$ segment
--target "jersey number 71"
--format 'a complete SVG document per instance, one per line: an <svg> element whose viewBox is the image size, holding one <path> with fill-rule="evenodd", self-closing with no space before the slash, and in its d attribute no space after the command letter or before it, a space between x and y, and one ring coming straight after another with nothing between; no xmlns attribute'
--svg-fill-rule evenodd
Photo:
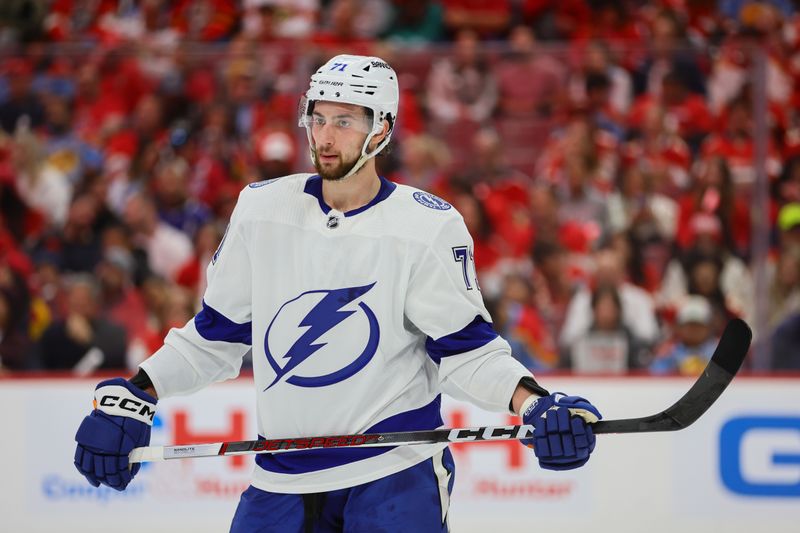
<svg viewBox="0 0 800 533"><path fill-rule="evenodd" d="M461 264L463 277L467 290L471 290L474 288L480 290L478 283L476 270L474 260L474 256L471 247L467 246L458 246L452 248L454 259L457 262Z"/></svg>

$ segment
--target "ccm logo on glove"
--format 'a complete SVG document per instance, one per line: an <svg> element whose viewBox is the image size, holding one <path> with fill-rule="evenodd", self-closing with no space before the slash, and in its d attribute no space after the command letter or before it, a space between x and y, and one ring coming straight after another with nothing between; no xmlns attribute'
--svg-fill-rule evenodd
<svg viewBox="0 0 800 533"><path fill-rule="evenodd" d="M584 419L587 423L594 423L599 420L598 416L586 409L578 408L568 408L569 413L574 416L579 416ZM538 402L543 398L537 398L532 396L524 402L523 407L528 406L527 409L523 409L523 417L529 417L532 412L537 408ZM554 403L557 404L563 399L568 397L561 393L553 393L552 396ZM541 414L541 418L546 418L546 412L549 410L555 410L560 408L554 405L547 409Z"/></svg>
<svg viewBox="0 0 800 533"><path fill-rule="evenodd" d="M107 414L117 416L123 416L136 419L149 425L152 425L156 407L155 404L141 400L132 396L128 389L124 387L116 385L108 385L97 388L95 392L95 407Z"/></svg>

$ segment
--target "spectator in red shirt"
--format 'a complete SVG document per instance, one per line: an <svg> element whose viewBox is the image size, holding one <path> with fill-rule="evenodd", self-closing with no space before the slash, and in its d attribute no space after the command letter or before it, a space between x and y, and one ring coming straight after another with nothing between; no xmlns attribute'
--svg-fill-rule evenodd
<svg viewBox="0 0 800 533"><path fill-rule="evenodd" d="M124 159L130 162L133 180L149 180L159 153L167 142L167 132L165 126L165 103L160 95L154 93L145 95L138 101L128 122L123 129L111 135L104 149L109 157L119 156L120 160Z"/></svg>
<svg viewBox="0 0 800 533"><path fill-rule="evenodd" d="M97 63L87 62L80 66L77 73L77 95L74 104L74 114L73 127L79 137L97 146L103 145L110 136L118 131L124 123L124 119L129 109L123 95L116 91L102 89Z"/></svg>
<svg viewBox="0 0 800 533"><path fill-rule="evenodd" d="M531 222L529 190L530 180L527 176L509 166L505 160L503 142L494 130L483 129L474 134L472 145L472 159L469 167L462 175L463 182L473 185L473 192L485 208L492 225L503 244L503 254L515 258L520 258L526 256L533 241L535 231Z"/></svg>
<svg viewBox="0 0 800 533"><path fill-rule="evenodd" d="M688 188L690 184L689 172L692 156L689 147L676 131L677 126L662 105L653 105L647 109L640 126L633 137L620 148L622 166L637 164L646 166L653 177L654 190L673 197Z"/></svg>
<svg viewBox="0 0 800 533"><path fill-rule="evenodd" d="M127 113L132 112L141 98L155 91L156 87L156 80L149 79L142 71L139 58L135 56L132 44L123 44L99 49L95 58L98 62L99 88L103 94L114 93L120 97Z"/></svg>
<svg viewBox="0 0 800 533"><path fill-rule="evenodd" d="M636 130L642 129L647 116L654 107L661 107L665 115L665 120L674 123L676 133L682 137L695 152L704 138L712 131L714 124L713 118L702 95L690 92L686 84L684 74L675 69L664 74L661 85L661 89L657 94L649 92L642 95L635 102L628 119L629 127Z"/></svg>
<svg viewBox="0 0 800 533"><path fill-rule="evenodd" d="M701 152L703 157L715 156L725 159L730 169L732 180L736 194L747 198L755 181L757 171L753 165L755 146L753 128L752 103L747 95L743 95L731 102L727 110L727 121L722 132L708 137L703 144ZM770 179L777 179L782 171L782 159L773 139L767 138L767 158L764 170Z"/></svg>
<svg viewBox="0 0 800 533"><path fill-rule="evenodd" d="M606 194L613 185L619 164L618 143L615 137L606 131L599 129L583 110L574 110L564 125L551 133L544 148L536 161L535 177L536 181L542 181L562 188L568 181L568 165L585 164L588 168L590 184Z"/></svg>
<svg viewBox="0 0 800 533"><path fill-rule="evenodd" d="M701 159L693 165L691 187L678 198L679 209L676 242L681 249L686 250L691 244L695 236L691 223L694 216L699 213L714 214L721 222L721 235L723 246L743 257L750 251L750 211L748 199L735 194L730 170L726 157L712 156Z"/></svg>

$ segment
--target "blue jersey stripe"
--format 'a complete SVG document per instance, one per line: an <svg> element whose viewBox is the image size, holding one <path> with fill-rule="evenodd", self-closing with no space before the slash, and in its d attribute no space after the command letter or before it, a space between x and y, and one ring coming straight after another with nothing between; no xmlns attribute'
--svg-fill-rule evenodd
<svg viewBox="0 0 800 533"><path fill-rule="evenodd" d="M426 349L430 357L438 364L443 357L447 357L467 352L481 347L498 337L498 335L494 330L491 323L487 322L480 316L476 316L474 320L460 331L445 336L435 340L429 337L426 339Z"/></svg>
<svg viewBox="0 0 800 533"><path fill-rule="evenodd" d="M232 321L211 307L203 300L201 310L194 318L195 326L199 334L205 339L211 341L219 341L252 345L252 323L248 322L240 324Z"/></svg>
<svg viewBox="0 0 800 533"><path fill-rule="evenodd" d="M391 447L363 448L349 448L304 450L293 452L277 454L258 454L255 460L257 465L266 471L283 474L302 474L335 467L377 456L395 448ZM442 426L443 422L440 412L441 396L439 395L430 403L420 408L397 414L382 421L365 430L364 433L381 433L403 431L419 431L435 429Z"/></svg>

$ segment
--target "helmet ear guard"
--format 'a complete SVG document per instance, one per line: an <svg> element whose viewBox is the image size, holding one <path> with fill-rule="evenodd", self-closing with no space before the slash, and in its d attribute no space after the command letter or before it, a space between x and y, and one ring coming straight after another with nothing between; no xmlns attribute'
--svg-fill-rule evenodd
<svg viewBox="0 0 800 533"><path fill-rule="evenodd" d="M379 134L383 132L383 122L384 120L388 122L389 127L387 135L391 135L392 131L394 127L394 117L390 114L386 114L382 113L377 119L373 119L373 128L372 133L375 135Z"/></svg>

